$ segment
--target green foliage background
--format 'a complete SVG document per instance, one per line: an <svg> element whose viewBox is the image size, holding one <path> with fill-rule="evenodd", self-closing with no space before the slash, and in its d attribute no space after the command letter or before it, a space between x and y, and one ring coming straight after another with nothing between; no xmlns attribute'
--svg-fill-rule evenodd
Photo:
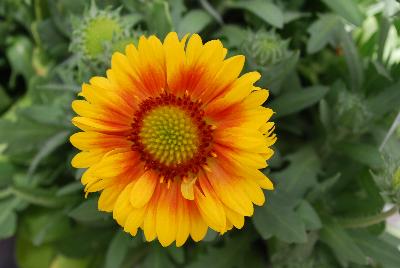
<svg viewBox="0 0 400 268"><path fill-rule="evenodd" d="M119 0L96 1L97 10L115 15L122 28L108 40L96 39L104 53L90 56L77 38L82 38L84 20L94 11L89 1L73 0L0 0L0 150L0 239L16 236L16 260L21 268L52 267L173 267L382 267L400 268L399 231L385 225L384 219L400 205L400 129L400 39L400 4L394 0L232 0L228 1L140 0ZM276 185L276 191L267 193L267 204L256 209L254 217L246 220L245 229L232 231L222 237L209 230L204 242L196 243L190 242L181 248L159 246L158 242L145 243L141 234L134 238L122 232L110 216L96 211L96 194L85 200L79 178L83 171L71 168L70 161L75 152L67 138L76 130L69 121L73 115L70 104L80 90L80 84L93 75L103 75L109 64L110 53L129 41L135 42L140 34L157 34L161 39L172 29L180 34L199 32L205 40L220 38L231 54L245 54L247 62L246 69L262 71L263 79L259 85L270 89L271 97L268 103L275 111L278 139L268 173ZM386 203L395 208L385 214L380 213Z"/></svg>

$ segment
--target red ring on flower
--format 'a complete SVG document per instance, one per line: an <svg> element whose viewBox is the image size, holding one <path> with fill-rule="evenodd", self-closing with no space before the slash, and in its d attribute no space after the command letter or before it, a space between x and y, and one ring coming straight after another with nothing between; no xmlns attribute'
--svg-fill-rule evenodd
<svg viewBox="0 0 400 268"><path fill-rule="evenodd" d="M143 162L145 162L145 168L157 171L165 180L169 180L177 178L183 178L188 177L190 173L195 174L199 172L199 169L205 165L208 157L212 156L211 146L213 141L213 133L212 126L207 123L204 118L204 112L200 101L193 102L189 96L185 95L181 97L176 96L170 93L162 93L156 98L151 97L141 102L136 112L135 112L132 124L132 131L129 140L133 142L132 147L131 148L139 153ZM197 150L193 157L181 163L174 163L170 165L161 162L148 151L140 135L144 119L149 113L155 109L164 106L176 107L183 111L191 118L192 122L197 128L198 141Z"/></svg>

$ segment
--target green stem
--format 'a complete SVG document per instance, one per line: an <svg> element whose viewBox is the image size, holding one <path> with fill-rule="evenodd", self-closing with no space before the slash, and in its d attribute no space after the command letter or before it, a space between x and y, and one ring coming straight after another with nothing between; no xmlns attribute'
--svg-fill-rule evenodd
<svg viewBox="0 0 400 268"><path fill-rule="evenodd" d="M348 228L364 228L373 225L377 224L385 220L389 217L393 215L398 212L399 208L396 204L392 208L384 212L383 212L370 216L363 217L350 219L344 219L340 221L340 223L343 227Z"/></svg>

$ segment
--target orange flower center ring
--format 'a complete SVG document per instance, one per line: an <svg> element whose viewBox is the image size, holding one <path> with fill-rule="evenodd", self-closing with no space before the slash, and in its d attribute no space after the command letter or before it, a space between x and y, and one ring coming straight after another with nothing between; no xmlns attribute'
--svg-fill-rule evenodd
<svg viewBox="0 0 400 268"><path fill-rule="evenodd" d="M199 168L205 165L207 157L211 156L212 130L211 125L207 124L204 118L204 112L201 108L202 103L198 101L194 102L186 95L181 98L169 93L163 93L155 98L149 98L141 102L134 116L132 127L133 131L129 138L133 142L132 149L140 153L142 162L144 160L146 168L158 171L163 178L167 180L173 179L177 177L183 178L188 177L190 173L196 174L199 170Z"/></svg>

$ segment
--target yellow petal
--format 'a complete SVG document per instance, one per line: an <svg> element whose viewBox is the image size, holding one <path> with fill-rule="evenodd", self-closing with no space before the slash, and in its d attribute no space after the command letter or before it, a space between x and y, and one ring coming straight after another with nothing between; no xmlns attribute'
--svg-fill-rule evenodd
<svg viewBox="0 0 400 268"><path fill-rule="evenodd" d="M76 168L86 168L91 166L96 163L97 163L101 160L105 153L106 152L102 151L96 150L98 151L83 152L77 153L71 161L71 165Z"/></svg>
<svg viewBox="0 0 400 268"><path fill-rule="evenodd" d="M119 195L115 204L115 207L113 211L113 218L123 227L128 216L134 208L131 205L129 200L129 196L134 183L130 183L123 189L120 195Z"/></svg>
<svg viewBox="0 0 400 268"><path fill-rule="evenodd" d="M254 88L258 90L254 91L249 95L247 97L243 102L243 104L247 107L251 108L255 108L263 104L267 99L269 95L269 91L264 89L258 88Z"/></svg>
<svg viewBox="0 0 400 268"><path fill-rule="evenodd" d="M198 186L195 187L195 201L200 213L208 225L213 229L218 232L222 232L226 227L226 218L222 203L221 203L216 195L211 188L211 186L206 182L206 178L200 176L201 192Z"/></svg>
<svg viewBox="0 0 400 268"><path fill-rule="evenodd" d="M261 75L257 72L250 72L243 75L236 80L232 85L230 90L226 95L224 98L225 99L231 103L233 103L238 102L242 100L246 97L248 98L248 96L253 89L253 85L256 81L260 79Z"/></svg>
<svg viewBox="0 0 400 268"><path fill-rule="evenodd" d="M143 229L146 241L150 241L154 240L157 236L156 229L156 216L158 200L158 199L157 195L148 205L146 214L144 217Z"/></svg>
<svg viewBox="0 0 400 268"><path fill-rule="evenodd" d="M176 242L176 246L179 247L183 245L186 241L189 235L190 229L190 221L188 208L186 202L188 202L181 197L178 202L177 213L177 227Z"/></svg>
<svg viewBox="0 0 400 268"><path fill-rule="evenodd" d="M145 212L146 214L147 207L144 207L140 208L134 208L129 214L125 222L124 229L124 231L128 232L133 236L135 236L137 232L137 230L142 224L144 220Z"/></svg>
<svg viewBox="0 0 400 268"><path fill-rule="evenodd" d="M194 200L194 192L193 188L196 181L196 178L192 179L186 179L182 180L181 185L181 192L184 198L190 200Z"/></svg>
<svg viewBox="0 0 400 268"><path fill-rule="evenodd" d="M231 224L232 223L237 229L241 229L244 225L244 216L239 214L225 206L225 210L227 218Z"/></svg>
<svg viewBox="0 0 400 268"><path fill-rule="evenodd" d="M190 235L195 242L202 240L205 236L207 232L208 228L207 224L205 223L196 206L193 202L192 202L188 204L189 208L190 218Z"/></svg>
<svg viewBox="0 0 400 268"><path fill-rule="evenodd" d="M154 192L156 185L158 182L157 177L158 179L158 175L154 172L152 171L148 171L143 174L135 183L132 189L130 196L130 201L132 206L136 208L139 208L145 206L151 198Z"/></svg>
<svg viewBox="0 0 400 268"><path fill-rule="evenodd" d="M157 208L156 217L156 230L158 238L162 246L165 247L169 245L176 239L177 227L177 216L176 218L177 210L177 199L178 189L177 183L173 183L169 189L164 188L161 193Z"/></svg>
<svg viewBox="0 0 400 268"><path fill-rule="evenodd" d="M101 193L98 202L98 210L107 212L111 212L114 208L115 203L122 190L124 186L122 185L115 185L117 186L112 186L104 189Z"/></svg>

